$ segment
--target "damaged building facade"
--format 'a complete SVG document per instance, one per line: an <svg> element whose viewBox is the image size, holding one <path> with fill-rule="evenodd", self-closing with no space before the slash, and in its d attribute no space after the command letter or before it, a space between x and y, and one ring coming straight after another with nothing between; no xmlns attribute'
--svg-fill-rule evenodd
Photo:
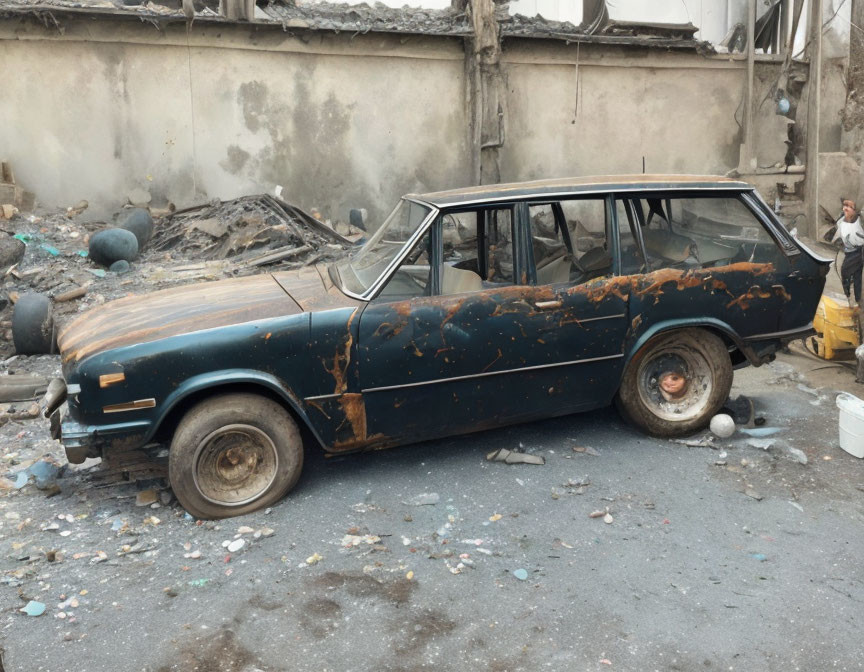
<svg viewBox="0 0 864 672"><path fill-rule="evenodd" d="M830 213L839 195L860 195L859 117L846 108L854 78L848 57L864 2L848 0L693 0L649 3L564 0L517 0L509 5L483 0L398 9L376 6L285 2L197 5L194 19L185 17L179 4L116 5L104 0L1 0L0 5L0 61L6 74L0 111L0 157L14 166L18 182L46 207L66 206L84 199L105 213L127 202L183 206L281 188L287 200L336 220L347 221L349 208L366 208L374 226L402 193L557 176L628 173L736 173L791 214L804 214L811 153L819 153L823 188L819 200ZM812 54L818 55L819 104L811 104ZM817 114L818 142L808 134L808 116Z"/></svg>

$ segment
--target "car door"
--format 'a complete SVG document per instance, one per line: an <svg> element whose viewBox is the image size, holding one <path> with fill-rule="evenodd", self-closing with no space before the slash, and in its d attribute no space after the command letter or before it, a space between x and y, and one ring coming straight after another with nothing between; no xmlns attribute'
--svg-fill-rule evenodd
<svg viewBox="0 0 864 672"><path fill-rule="evenodd" d="M569 397L567 363L574 355L560 340L559 330L580 329L558 310L563 298L551 288L530 283L527 261L527 227L521 206L507 205L445 213L432 225L430 240L435 279L428 294L390 299L384 293L366 307L360 319L358 341L360 382L366 407L368 433L403 442L465 432L554 414L566 406L561 400Z"/></svg>
<svg viewBox="0 0 864 672"><path fill-rule="evenodd" d="M531 250L528 266L538 294L544 296L542 334L547 360L556 362L556 385L550 389L545 402L553 413L564 413L607 405L615 394L623 363L623 349L629 323L628 312L629 292L626 285L620 282L617 271L620 265L620 247L617 229L619 223L609 197L589 197L551 202L526 204Z"/></svg>

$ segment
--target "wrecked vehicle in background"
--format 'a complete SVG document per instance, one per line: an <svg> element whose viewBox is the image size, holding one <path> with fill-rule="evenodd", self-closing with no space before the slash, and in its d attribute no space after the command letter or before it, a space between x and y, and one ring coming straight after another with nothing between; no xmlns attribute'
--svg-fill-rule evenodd
<svg viewBox="0 0 864 672"><path fill-rule="evenodd" d="M66 384L49 406L55 437L63 440L70 461L170 440L169 475L176 497L192 515L206 518L239 515L274 503L296 483L303 465L304 441L334 452L389 446L598 408L615 401L626 420L659 437L681 435L703 428L727 399L735 366L766 363L784 343L809 333L829 265L793 239L749 185L723 178L642 176L539 181L406 196L360 250L331 265L181 287L112 302L75 319L59 335ZM60 425L58 408L68 393L68 413Z"/></svg>

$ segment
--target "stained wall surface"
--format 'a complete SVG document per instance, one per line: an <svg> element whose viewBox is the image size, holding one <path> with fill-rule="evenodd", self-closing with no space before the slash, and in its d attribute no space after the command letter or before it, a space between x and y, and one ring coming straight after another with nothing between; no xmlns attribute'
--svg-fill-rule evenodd
<svg viewBox="0 0 864 672"><path fill-rule="evenodd" d="M4 158L12 162L21 183L48 206L66 206L84 198L108 210L121 206L133 189L148 189L155 203L168 200L182 207L213 199L272 190L282 184L285 199L344 222L350 207L363 207L379 219L401 194L472 184L472 115L474 102L461 39L427 36L306 34L293 36L276 28L200 27L187 37L182 29L160 33L145 24L113 24L108 20L68 25L62 37L38 27L0 23L0 62L17 76L7 79L0 107L0 145ZM745 67L742 62L703 57L695 53L527 40L507 40L502 60L508 91L502 111L506 138L499 154L503 181L602 173L641 172L643 155L649 172L723 173L737 166Z"/></svg>

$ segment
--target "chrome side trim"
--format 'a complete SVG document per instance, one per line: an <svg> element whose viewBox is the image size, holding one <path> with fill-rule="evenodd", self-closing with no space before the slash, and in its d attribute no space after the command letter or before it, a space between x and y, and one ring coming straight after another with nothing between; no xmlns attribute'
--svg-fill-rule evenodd
<svg viewBox="0 0 864 672"><path fill-rule="evenodd" d="M307 397L302 400L305 402L325 400L329 399L336 398L343 396L343 393L338 393L336 394L330 394Z"/></svg>
<svg viewBox="0 0 864 672"><path fill-rule="evenodd" d="M616 319L625 318L627 314L620 314L588 318L583 319L575 318L576 322L581 324L582 323L605 320L610 319ZM578 361L583 361L582 359Z"/></svg>
<svg viewBox="0 0 864 672"><path fill-rule="evenodd" d="M148 399L144 399L105 406L102 408L104 414L123 412L137 410L141 410L155 407L156 403L155 398L150 398Z"/></svg>
<svg viewBox="0 0 864 672"><path fill-rule="evenodd" d="M615 355L564 362L538 365L527 367L460 376L406 384L402 385L386 386L362 389L360 392L364 394L373 392L384 391L429 385L494 376L498 375L574 365L623 358L624 354L617 354Z"/></svg>

